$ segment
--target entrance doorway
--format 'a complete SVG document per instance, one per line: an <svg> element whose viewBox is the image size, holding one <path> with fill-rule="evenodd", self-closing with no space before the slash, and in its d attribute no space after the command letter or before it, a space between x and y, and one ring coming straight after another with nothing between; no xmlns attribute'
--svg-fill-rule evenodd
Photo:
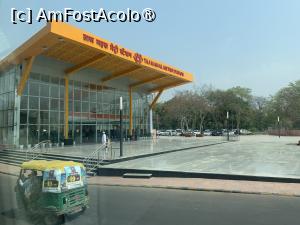
<svg viewBox="0 0 300 225"><path fill-rule="evenodd" d="M96 125L82 125L82 143L95 143L96 141Z"/></svg>

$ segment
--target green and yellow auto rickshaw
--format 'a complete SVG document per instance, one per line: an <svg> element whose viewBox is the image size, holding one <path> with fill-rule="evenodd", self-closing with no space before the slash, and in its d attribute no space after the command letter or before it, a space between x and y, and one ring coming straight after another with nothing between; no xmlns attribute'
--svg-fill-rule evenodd
<svg viewBox="0 0 300 225"><path fill-rule="evenodd" d="M46 224L58 224L63 222L66 215L85 211L88 203L88 196L86 174L83 164L71 161L59 161L33 160L31 161L25 162L21 165L21 169L17 183L15 188L18 207L25 210L29 215L40 215Z"/></svg>

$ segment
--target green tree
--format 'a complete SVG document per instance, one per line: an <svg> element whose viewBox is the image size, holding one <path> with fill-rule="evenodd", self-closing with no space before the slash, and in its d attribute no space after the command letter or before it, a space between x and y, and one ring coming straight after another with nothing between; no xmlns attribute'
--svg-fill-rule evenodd
<svg viewBox="0 0 300 225"><path fill-rule="evenodd" d="M273 118L275 114L281 118L282 124L284 126L288 128L299 128L300 126L300 80L297 81L292 83L291 83L286 87L283 88L279 90L273 98L270 107L272 107L271 111L273 114Z"/></svg>

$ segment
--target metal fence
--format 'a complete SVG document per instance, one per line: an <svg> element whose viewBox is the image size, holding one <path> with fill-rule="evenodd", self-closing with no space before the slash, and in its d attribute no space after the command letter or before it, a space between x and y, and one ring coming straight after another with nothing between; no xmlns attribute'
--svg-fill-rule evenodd
<svg viewBox="0 0 300 225"><path fill-rule="evenodd" d="M235 134L233 135L230 134L229 136L226 134L225 133L222 137L222 140L225 141L239 141L240 140L240 136Z"/></svg>

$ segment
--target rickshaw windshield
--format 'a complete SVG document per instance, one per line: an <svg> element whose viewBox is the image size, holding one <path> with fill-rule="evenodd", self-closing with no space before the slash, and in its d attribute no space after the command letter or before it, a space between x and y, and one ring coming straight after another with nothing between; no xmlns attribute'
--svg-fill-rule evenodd
<svg viewBox="0 0 300 225"><path fill-rule="evenodd" d="M35 176L42 180L43 174L43 172L38 170L24 169L22 169L20 173L20 178L23 182L28 179L33 178L31 177Z"/></svg>

